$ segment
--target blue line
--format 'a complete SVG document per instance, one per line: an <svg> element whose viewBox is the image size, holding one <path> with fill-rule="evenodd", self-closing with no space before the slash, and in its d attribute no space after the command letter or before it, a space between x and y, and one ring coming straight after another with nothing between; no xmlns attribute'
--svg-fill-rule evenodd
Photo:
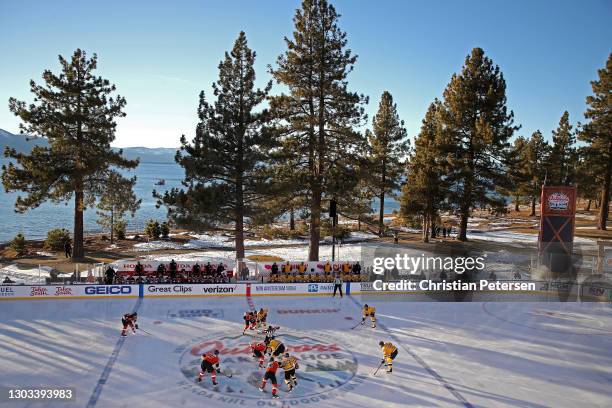
<svg viewBox="0 0 612 408"><path fill-rule="evenodd" d="M91 395L86 407L91 408L95 407L97 403L103 388L107 381L114 364L125 341L126 337L120 336L119 337L103 371ZM142 297L139 297L131 313L137 312L142 303Z"/></svg>
<svg viewBox="0 0 612 408"><path fill-rule="evenodd" d="M461 394L449 383L419 356L413 351L402 343L391 331L378 320L377 325L381 328L403 349L433 377L457 399L462 403L465 408L473 408L473 405L465 399L465 397ZM361 309L362 309L362 305L357 300L352 297L348 297Z"/></svg>

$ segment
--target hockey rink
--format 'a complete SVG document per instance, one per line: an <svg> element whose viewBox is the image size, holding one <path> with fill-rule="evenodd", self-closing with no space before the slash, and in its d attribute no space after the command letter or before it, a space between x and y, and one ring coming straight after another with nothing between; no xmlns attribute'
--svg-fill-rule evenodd
<svg viewBox="0 0 612 408"><path fill-rule="evenodd" d="M391 296L363 299L359 296L332 299L328 297L238 297L216 298L0 301L0 385L12 387L75 387L76 402L0 403L7 407L207 407L375 407L608 407L612 406L612 310L608 303L469 303L401 302ZM263 374L247 348L252 335L242 336L242 313L251 307L269 309L268 323L280 326L279 338L300 361L297 388L289 394L279 369L280 399L273 400L269 383L265 393L258 391ZM219 385L213 386L208 376L200 384L194 381L199 369L199 354L216 348L221 350L221 370L233 377L219 376ZM381 359L378 341L392 341L399 349L392 374L384 373L384 367L374 376ZM137 309L140 329L148 330L120 339L120 315ZM378 328L372 329L369 322L352 330L361 318L361 306L365 300L377 308Z"/></svg>

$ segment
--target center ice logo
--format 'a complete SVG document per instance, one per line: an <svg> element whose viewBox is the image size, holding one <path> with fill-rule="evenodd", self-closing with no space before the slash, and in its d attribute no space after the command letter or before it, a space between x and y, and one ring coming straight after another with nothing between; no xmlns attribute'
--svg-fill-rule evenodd
<svg viewBox="0 0 612 408"><path fill-rule="evenodd" d="M253 356L248 342L254 341L252 336L228 335L224 333L217 334L194 340L183 348L176 349L181 353L179 360L179 367L186 379L178 384L186 389L190 389L191 393L225 402L239 405L255 399L260 400L271 399L270 388L266 394L259 391L264 370L257 367L257 361ZM291 393L287 393L287 387L284 381L284 372L280 368L277 374L279 385L279 395L285 400L293 400L297 404L305 398L324 399L334 397L329 392L340 391L344 387L355 388L358 378L351 382L357 371L358 363L352 352L332 339L308 333L293 332L276 337L285 344L289 353L298 359L300 367L297 371L298 385ZM195 379L199 372L201 354L215 350L220 350L221 372L233 374L231 379L219 374L217 386L213 386L208 375L201 383L196 383Z"/></svg>

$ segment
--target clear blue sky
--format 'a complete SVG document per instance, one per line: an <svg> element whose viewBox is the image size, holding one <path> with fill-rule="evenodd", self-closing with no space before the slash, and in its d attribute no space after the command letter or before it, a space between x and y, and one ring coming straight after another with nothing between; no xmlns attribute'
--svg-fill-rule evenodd
<svg viewBox="0 0 612 408"><path fill-rule="evenodd" d="M292 33L292 16L300 1L278 0L256 1L110 1L100 2L56 0L52 1L0 1L0 128L13 132L18 131L18 120L8 110L8 97L30 100L28 81L32 78L39 80L43 69L58 70L57 54L70 55L77 46L99 55L99 74L113 81L127 101L127 118L119 119L116 146L176 147L181 134L193 135L199 91L203 89L210 95L210 85L217 77L217 64L242 29L246 32L250 45L258 53L257 70L260 85L269 78L265 68L285 49L283 37ZM389 90L394 96L411 137L417 133L428 104L442 93L452 73L460 71L465 56L478 45L501 67L507 82L509 107L514 110L517 123L524 125L519 134L528 135L540 128L548 138L564 110L569 110L572 123L581 120L592 81L612 50L612 1L466 1L332 0L341 15L340 25L348 33L350 46L360 57L350 79L351 89L370 96L368 111L370 120L382 91Z"/></svg>

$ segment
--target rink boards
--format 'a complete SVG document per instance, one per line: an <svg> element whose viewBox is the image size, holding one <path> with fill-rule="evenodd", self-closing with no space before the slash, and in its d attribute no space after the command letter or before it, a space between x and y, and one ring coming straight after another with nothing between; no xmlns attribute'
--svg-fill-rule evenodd
<svg viewBox="0 0 612 408"><path fill-rule="evenodd" d="M144 298L254 297L261 296L330 296L335 286L331 283L273 283L230 283L228 284L148 284L126 285L32 285L0 286L0 300L72 299ZM536 290L514 291L477 291L468 293L447 291L380 291L373 288L371 282L345 282L342 287L345 295L377 296L400 295L409 295L417 300L450 301L466 301L525 300L546 298L551 300L562 297L566 300L612 301L612 288L594 283L572 283L535 281Z"/></svg>

